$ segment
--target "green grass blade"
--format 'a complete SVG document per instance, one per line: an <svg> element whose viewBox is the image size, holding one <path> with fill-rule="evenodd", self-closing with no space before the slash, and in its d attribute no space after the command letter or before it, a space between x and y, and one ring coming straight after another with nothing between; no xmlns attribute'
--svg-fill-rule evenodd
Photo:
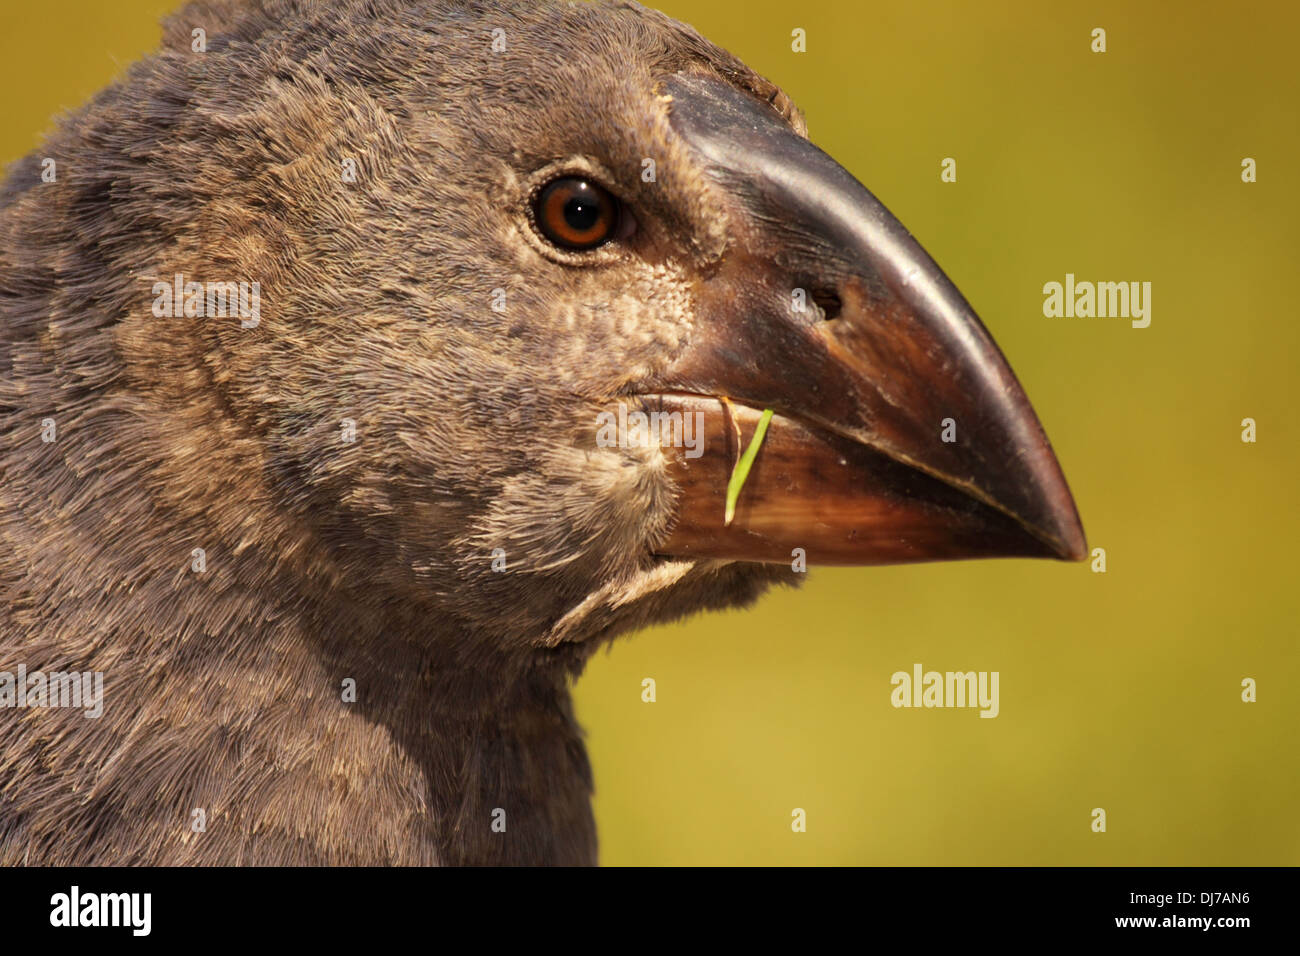
<svg viewBox="0 0 1300 956"><path fill-rule="evenodd" d="M773 409L766 409L762 414L750 443L735 465L727 489L724 526L729 526L733 519L738 498L762 443L769 423L773 415Z"/></svg>

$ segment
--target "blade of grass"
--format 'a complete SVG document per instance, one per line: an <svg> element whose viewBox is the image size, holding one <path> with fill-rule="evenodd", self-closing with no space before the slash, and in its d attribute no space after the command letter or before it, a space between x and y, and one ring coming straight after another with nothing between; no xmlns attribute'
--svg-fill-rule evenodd
<svg viewBox="0 0 1300 956"><path fill-rule="evenodd" d="M762 443L769 423L773 415L773 409L766 409L762 414L749 444L736 463L727 488L724 522L724 526L729 526L734 518L736 504L741 490L745 482Z"/></svg>

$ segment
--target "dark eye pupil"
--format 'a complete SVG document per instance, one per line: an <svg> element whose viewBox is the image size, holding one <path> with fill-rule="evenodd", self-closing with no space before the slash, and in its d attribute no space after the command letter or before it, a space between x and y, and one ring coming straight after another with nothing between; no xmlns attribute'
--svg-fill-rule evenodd
<svg viewBox="0 0 1300 956"><path fill-rule="evenodd" d="M619 224L619 205L617 199L597 184L575 176L567 176L556 179L544 187L535 200L533 211L534 221L544 238L560 248L583 251L596 248L610 240Z"/></svg>
<svg viewBox="0 0 1300 956"><path fill-rule="evenodd" d="M599 220L601 213L598 202L594 197L576 196L569 199L563 207L563 213L566 223L573 229L584 232L594 227Z"/></svg>

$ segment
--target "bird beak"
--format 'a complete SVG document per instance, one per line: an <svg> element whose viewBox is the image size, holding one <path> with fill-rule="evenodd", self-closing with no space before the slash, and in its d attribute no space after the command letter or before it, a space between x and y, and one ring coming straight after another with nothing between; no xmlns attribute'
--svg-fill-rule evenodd
<svg viewBox="0 0 1300 956"><path fill-rule="evenodd" d="M730 244L719 263L696 283L696 323L686 347L641 391L647 408L695 422L693 447L665 447L669 471L679 491L675 523L657 553L672 557L791 562L801 548L808 563L873 564L997 556L1084 558L1087 544L1072 497L1036 414L995 343L964 298L901 224L849 172L782 122L769 106L715 78L679 74L666 81L671 126L699 159L725 202ZM727 523L727 488L738 458L752 439L763 408L775 412Z"/></svg>

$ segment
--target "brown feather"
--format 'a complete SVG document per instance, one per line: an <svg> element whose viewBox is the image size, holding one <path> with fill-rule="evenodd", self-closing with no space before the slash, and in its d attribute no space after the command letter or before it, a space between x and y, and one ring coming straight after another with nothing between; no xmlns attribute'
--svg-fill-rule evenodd
<svg viewBox="0 0 1300 956"><path fill-rule="evenodd" d="M634 380L665 366L692 326L692 280L716 258L727 234L701 176L670 132L657 80L677 70L713 71L768 102L802 133L802 120L781 92L686 27L631 3L269 0L194 4L168 22L162 48L65 121L44 146L14 166L0 196L0 588L0 668L103 670L106 710L98 720L68 709L0 710L0 864L245 864L592 863L596 857L589 768L568 690L598 640L699 609L745 602L788 572L712 562L667 562L651 557L672 516L672 489L659 452L594 448L595 412ZM567 158L595 165L646 210L639 254L594 270L548 260L521 215L537 171ZM259 281L261 324L249 330L230 318L155 318L152 285L179 273L196 281ZM58 182L40 182L40 158L57 159ZM207 30L207 52L190 51L194 26ZM356 159L358 182L341 182L341 162ZM641 181L642 158L656 159L657 182ZM58 441L41 442L42 419L56 420ZM190 570L192 548L206 550L207 571ZM343 679L357 681L357 703L340 699ZM505 29L507 51L492 53L492 29ZM506 810L506 833L491 831L493 809ZM340 422L351 418L358 440L341 442ZM492 571L494 548L504 549L508 571ZM191 830L194 809L207 812L206 832ZM505 312L490 308L496 288L507 290Z"/></svg>

